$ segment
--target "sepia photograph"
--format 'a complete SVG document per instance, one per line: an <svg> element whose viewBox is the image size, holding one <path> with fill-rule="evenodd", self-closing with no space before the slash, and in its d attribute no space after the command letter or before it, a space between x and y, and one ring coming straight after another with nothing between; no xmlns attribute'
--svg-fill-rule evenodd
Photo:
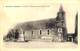
<svg viewBox="0 0 80 51"><path fill-rule="evenodd" d="M79 43L78 39L79 35L78 30L78 24L79 12L78 8L79 10L79 3L80 1L78 0L51 0L53 1L47 0L48 1L42 0L43 1L37 0L33 0L35 1L29 0L31 1L25 0L19 0L21 1L16 0L12 1L14 0L6 0L1 2L2 4L0 10L1 11L0 14L1 14L0 19L0 32L2 33L0 33L2 37L1 36L2 40L0 41L2 46L3 51L7 50L3 48L22 48L26 49L31 48L53 48L51 49L60 48L74 48L74 49L78 48Z"/></svg>

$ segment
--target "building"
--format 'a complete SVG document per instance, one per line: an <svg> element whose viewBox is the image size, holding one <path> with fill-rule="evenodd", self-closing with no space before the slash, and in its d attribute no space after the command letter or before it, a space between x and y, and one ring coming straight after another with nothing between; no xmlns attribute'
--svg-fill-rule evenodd
<svg viewBox="0 0 80 51"><path fill-rule="evenodd" d="M75 32L73 33L67 33L67 41L74 42L74 43L78 43L78 13L76 14L75 23Z"/></svg>
<svg viewBox="0 0 80 51"><path fill-rule="evenodd" d="M19 40L19 41L33 41L33 40L41 40L41 41L64 42L67 41L68 38L68 35L67 35L67 28L66 28L66 23L65 23L65 11L63 10L63 7L61 5L57 14L56 18L46 19L45 20L39 20L39 21L30 21L30 22L24 22L24 23L20 23L20 24L18 24L14 27L14 29L13 29L14 31L12 31L12 32L15 32L15 30L18 30L19 33L18 34L19 34L19 38L18 39L13 38L15 37L15 33L10 33L10 34L14 34L13 36L7 36L7 38L11 39L12 41L13 39L17 41ZM13 37L12 39L11 37ZM10 31L11 32L11 31ZM9 33L8 34L9 34ZM5 38L4 39L5 39Z"/></svg>

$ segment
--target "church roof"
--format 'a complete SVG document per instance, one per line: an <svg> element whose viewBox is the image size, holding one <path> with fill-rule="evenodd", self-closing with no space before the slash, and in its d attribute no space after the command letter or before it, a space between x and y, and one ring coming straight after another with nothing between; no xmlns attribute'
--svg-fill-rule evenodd
<svg viewBox="0 0 80 51"><path fill-rule="evenodd" d="M19 28L18 29L20 28L26 31L27 30L28 30L41 29L48 29L56 27L55 26L56 19L54 18L49 18L51 19L47 19L35 21L26 22L18 24L15 28Z"/></svg>

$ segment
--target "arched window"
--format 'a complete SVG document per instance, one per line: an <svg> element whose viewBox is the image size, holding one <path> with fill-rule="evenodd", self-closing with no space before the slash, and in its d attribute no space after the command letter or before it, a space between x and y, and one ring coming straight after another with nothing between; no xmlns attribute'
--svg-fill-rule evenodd
<svg viewBox="0 0 80 51"><path fill-rule="evenodd" d="M49 29L48 31L48 36L49 34Z"/></svg>
<svg viewBox="0 0 80 51"><path fill-rule="evenodd" d="M33 36L33 32L32 30L32 34Z"/></svg>
<svg viewBox="0 0 80 51"><path fill-rule="evenodd" d="M42 33L40 29L40 31L40 36Z"/></svg>

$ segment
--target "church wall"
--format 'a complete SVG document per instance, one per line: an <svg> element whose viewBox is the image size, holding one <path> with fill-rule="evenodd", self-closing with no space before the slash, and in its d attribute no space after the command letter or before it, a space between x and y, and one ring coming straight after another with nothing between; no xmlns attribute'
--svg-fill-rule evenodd
<svg viewBox="0 0 80 51"><path fill-rule="evenodd" d="M56 40L57 36L55 32L55 29L39 29L37 30L31 30L25 31L25 40L30 40L37 39L48 40L46 39L50 40L54 40L52 39Z"/></svg>

